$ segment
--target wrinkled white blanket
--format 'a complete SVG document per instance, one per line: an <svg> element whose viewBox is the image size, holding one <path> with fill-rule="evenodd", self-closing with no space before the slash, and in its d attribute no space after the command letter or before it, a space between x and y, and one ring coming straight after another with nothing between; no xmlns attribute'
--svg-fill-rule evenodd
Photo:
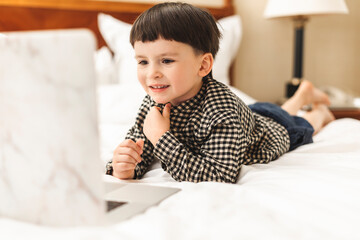
<svg viewBox="0 0 360 240"><path fill-rule="evenodd" d="M180 187L182 191L166 199L157 206L152 207L145 212L126 221L102 227L51 228L0 218L0 239L129 239L360 239L359 225L360 219L360 121L349 119L341 119L331 123L315 136L313 144L306 145L284 155L279 159L268 164L259 164L243 166L237 184L228 184L207 182L198 184L176 182L156 163L140 182L155 185ZM125 116L122 123L112 112L109 116L100 118L100 128L102 143L102 160L106 161L110 156L113 149L123 138L130 125L130 121L136 113L132 112ZM128 113L127 104L122 104L117 114ZM105 176L104 181L121 181L109 176ZM133 108L133 103L128 104ZM100 114L104 110L103 105Z"/></svg>

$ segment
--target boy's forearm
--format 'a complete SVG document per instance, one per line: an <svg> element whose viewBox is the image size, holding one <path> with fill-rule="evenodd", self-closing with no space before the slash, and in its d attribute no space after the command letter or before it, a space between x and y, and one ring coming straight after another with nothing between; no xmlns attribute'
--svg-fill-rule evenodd
<svg viewBox="0 0 360 240"><path fill-rule="evenodd" d="M240 165L235 158L231 160L227 159L228 160L214 159L210 154L194 153L185 148L185 146L178 141L169 131L168 133L164 134L155 147L154 152L155 155L162 163L163 168L177 181L181 181L200 182L205 181L228 182L236 183L238 172ZM219 164L227 162L230 166L224 167L223 165L219 166L216 163L217 161ZM238 165L238 170L231 165Z"/></svg>

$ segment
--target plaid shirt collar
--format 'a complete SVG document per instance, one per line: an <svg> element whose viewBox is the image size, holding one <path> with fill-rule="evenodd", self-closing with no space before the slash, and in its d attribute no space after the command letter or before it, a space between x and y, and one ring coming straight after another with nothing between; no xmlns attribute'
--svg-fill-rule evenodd
<svg viewBox="0 0 360 240"><path fill-rule="evenodd" d="M172 106L171 109L171 115L176 115L180 113L182 114L186 114L187 115L191 113L193 109L199 105L203 98L206 92L207 85L210 80L205 79L199 92L192 98L176 106ZM151 107L155 106L160 108L161 113L163 109L165 105L166 104L160 104L156 103L150 96L150 101Z"/></svg>

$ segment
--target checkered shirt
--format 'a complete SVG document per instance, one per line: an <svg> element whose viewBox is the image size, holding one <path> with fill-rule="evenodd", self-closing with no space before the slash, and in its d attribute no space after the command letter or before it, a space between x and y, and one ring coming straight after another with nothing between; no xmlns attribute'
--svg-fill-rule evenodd
<svg viewBox="0 0 360 240"><path fill-rule="evenodd" d="M283 126L271 119L252 112L227 86L213 79L205 80L202 87L197 95L177 106L172 106L170 117L170 129L159 140L155 146L146 138L143 132L143 125L145 118L151 107L155 105L162 108L165 106L156 104L148 94L144 99L139 111L135 124L129 131L126 138L134 140L141 139L145 141L141 162L135 167L135 178L141 178L155 159L159 160L163 169L167 172L177 181L184 181L199 182L203 181L236 182L241 168L242 164L266 163L276 159L288 150L290 145L288 132Z"/></svg>

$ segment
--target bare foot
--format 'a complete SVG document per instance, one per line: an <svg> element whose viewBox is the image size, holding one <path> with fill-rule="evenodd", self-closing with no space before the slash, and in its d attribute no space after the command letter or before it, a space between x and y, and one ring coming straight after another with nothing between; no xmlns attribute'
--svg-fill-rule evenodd
<svg viewBox="0 0 360 240"><path fill-rule="evenodd" d="M314 130L314 134L316 134L326 125L332 121L336 119L335 118L326 105L322 104L314 104L312 110L308 112L305 113L303 117L313 126Z"/></svg>
<svg viewBox="0 0 360 240"><path fill-rule="evenodd" d="M291 115L296 115L298 111L304 107L304 106L312 104L323 104L329 106L330 102L329 98L325 93L318 89L314 87L312 83L311 82L307 80L303 80L300 85L298 89L293 96L284 103L281 107Z"/></svg>
<svg viewBox="0 0 360 240"><path fill-rule="evenodd" d="M328 96L325 93L318 89L314 87L314 86L311 82L307 80L303 80L295 94L294 97L298 99L302 99L304 105L315 104L324 104L328 106L330 105L330 101Z"/></svg>
<svg viewBox="0 0 360 240"><path fill-rule="evenodd" d="M322 127L323 127L329 123L335 120L335 118L333 114L331 112L326 105L322 104L314 104L313 107L314 110L317 110L321 112L323 117L323 123Z"/></svg>

